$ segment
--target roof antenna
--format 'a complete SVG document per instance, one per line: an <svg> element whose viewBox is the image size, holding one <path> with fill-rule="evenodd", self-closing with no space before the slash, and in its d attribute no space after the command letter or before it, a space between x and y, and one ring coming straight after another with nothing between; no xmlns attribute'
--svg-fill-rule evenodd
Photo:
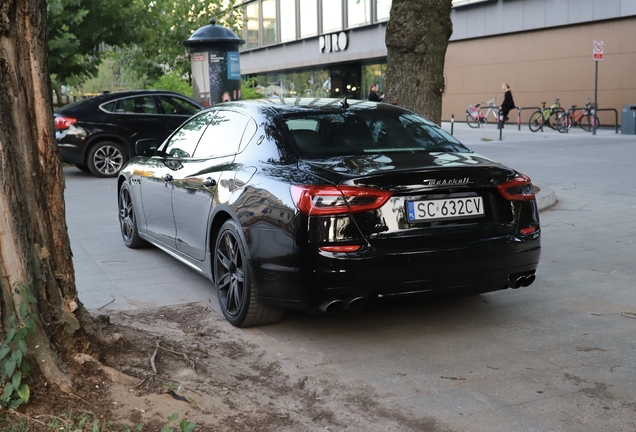
<svg viewBox="0 0 636 432"><path fill-rule="evenodd" d="M350 106L347 102L347 97L345 96L338 104L338 105L344 112Z"/></svg>

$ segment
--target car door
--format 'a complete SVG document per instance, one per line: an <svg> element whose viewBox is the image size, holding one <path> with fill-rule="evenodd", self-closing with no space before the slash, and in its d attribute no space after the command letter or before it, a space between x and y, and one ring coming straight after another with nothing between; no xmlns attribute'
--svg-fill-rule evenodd
<svg viewBox="0 0 636 432"><path fill-rule="evenodd" d="M226 110L219 110L216 115L210 122L202 136L196 149L193 158L183 162L185 166L173 180L173 210L177 234L176 243L178 250L198 260L204 260L207 247L207 236L211 212L217 201L217 186L224 171L233 170L233 162L240 145L242 139L245 134L250 134L250 139L256 130L256 123L247 116L238 112Z"/></svg>
<svg viewBox="0 0 636 432"><path fill-rule="evenodd" d="M153 167L145 170L141 188L141 197L148 234L171 248L176 248L176 229L172 206L172 194L174 186L173 180L183 175L183 171L187 165L187 161L191 158L204 130L214 113L208 112L200 115L192 119L185 124L159 149L158 155L151 159Z"/></svg>
<svg viewBox="0 0 636 432"><path fill-rule="evenodd" d="M202 109L200 106L185 98L174 95L164 94L166 95L157 95L156 98L163 112L164 119L166 126L167 133L170 134L193 115Z"/></svg>
<svg viewBox="0 0 636 432"><path fill-rule="evenodd" d="M140 95L138 96L123 98L107 105L112 115L112 120L122 135L128 138L130 145L141 139L155 139L160 143L168 136L166 123L163 115L158 112L154 99L152 95Z"/></svg>

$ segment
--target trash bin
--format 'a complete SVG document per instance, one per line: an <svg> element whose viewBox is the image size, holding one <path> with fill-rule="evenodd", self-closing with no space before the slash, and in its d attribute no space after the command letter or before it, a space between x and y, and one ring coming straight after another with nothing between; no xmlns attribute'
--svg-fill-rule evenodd
<svg viewBox="0 0 636 432"><path fill-rule="evenodd" d="M636 104L632 105L623 105L621 120L621 134L627 134L636 135Z"/></svg>

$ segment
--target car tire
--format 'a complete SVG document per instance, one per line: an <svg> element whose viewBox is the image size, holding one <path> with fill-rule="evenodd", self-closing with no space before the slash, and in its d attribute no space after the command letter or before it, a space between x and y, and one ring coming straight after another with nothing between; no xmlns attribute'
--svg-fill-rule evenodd
<svg viewBox="0 0 636 432"><path fill-rule="evenodd" d="M109 141L101 141L93 146L89 152L87 160L87 165L91 173L98 177L104 178L117 176L127 159L124 151L121 145L115 142Z"/></svg>
<svg viewBox="0 0 636 432"><path fill-rule="evenodd" d="M279 321L285 310L264 305L260 302L252 280L252 274L249 261L246 255L246 246L242 239L239 226L232 220L228 220L222 225L215 242L213 260L214 280L221 310L226 319L233 325L237 327L245 327L269 324Z"/></svg>
<svg viewBox="0 0 636 432"><path fill-rule="evenodd" d="M120 224L120 229L124 243L128 248L135 249L148 246L148 243L139 236L137 225L137 219L135 213L130 186L126 183L122 183L118 196L118 206L119 212L118 217Z"/></svg>
<svg viewBox="0 0 636 432"><path fill-rule="evenodd" d="M88 166L84 164L76 164L76 167L83 172L89 173L91 172Z"/></svg>

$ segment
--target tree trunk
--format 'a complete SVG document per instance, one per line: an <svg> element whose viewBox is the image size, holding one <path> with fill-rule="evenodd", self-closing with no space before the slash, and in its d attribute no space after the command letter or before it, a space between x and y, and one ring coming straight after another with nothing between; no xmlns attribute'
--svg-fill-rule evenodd
<svg viewBox="0 0 636 432"><path fill-rule="evenodd" d="M0 7L0 285L2 292L0 299L0 317L2 324L2 336L6 334L9 316L26 304L40 319L35 330L27 339L28 359L32 370L41 372L49 384L56 384L64 391L71 391L73 382L63 361L75 353L88 351L91 347L92 336L98 336L97 327L77 297L72 257L65 219L65 209L63 197L64 178L58 158L54 132L51 87L47 64L46 29L46 0L2 0ZM38 302L33 306L14 290L18 283L27 284Z"/></svg>
<svg viewBox="0 0 636 432"><path fill-rule="evenodd" d="M392 103L411 110L437 123L441 125L442 97L445 88L444 77L444 62L449 39L452 33L452 23L450 15L453 0L393 0L389 19L386 30L386 44L388 53L386 74L387 86L384 102Z"/></svg>

